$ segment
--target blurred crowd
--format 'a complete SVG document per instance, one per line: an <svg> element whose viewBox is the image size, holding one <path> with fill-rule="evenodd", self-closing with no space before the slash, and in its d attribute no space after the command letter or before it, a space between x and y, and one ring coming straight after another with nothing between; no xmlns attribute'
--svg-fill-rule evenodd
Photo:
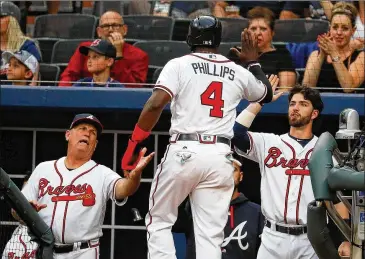
<svg viewBox="0 0 365 259"><path fill-rule="evenodd" d="M130 0L125 2L79 1L80 2L91 2L89 9L78 6L70 1L69 15L85 14L92 15L98 18L95 28L95 37L85 40L72 49L73 53L64 67L58 67L53 77L49 76L51 72L45 68L52 63L46 59L44 50L40 44L42 36L36 37L27 31L26 21L32 10L32 6L36 1L17 2L1 1L0 12L1 69L0 73L1 85L8 84L24 86L52 85L48 80L54 81L53 85L62 87L149 87L155 83L151 76L151 71L157 72L156 67L151 64L151 53L134 45L138 38L129 39L135 28L126 23L124 17L136 15L145 16L172 17L174 21L192 19L200 15L212 15L222 19L247 20L247 28L256 34L261 55L259 61L265 73L278 75L280 89L288 90L298 83L318 88L323 92L342 92L363 93L364 85L364 21L365 5L364 0L340 2L330 1L178 1L162 0L158 1ZM316 35L310 35L316 40L301 42L275 42L276 25L284 20L293 22L303 20L305 26L314 26L307 21L319 20L328 23L328 30ZM38 16L62 15L59 1L38 1L44 4L46 13L34 13ZM233 51L229 49L223 54L235 62L240 62ZM231 42L233 48L241 48L238 44ZM245 27L239 27L237 31L242 31ZM233 29L226 26L225 31ZM177 53L175 57L185 55ZM181 35L182 40L187 36ZM138 23L138 17L134 20Z"/></svg>

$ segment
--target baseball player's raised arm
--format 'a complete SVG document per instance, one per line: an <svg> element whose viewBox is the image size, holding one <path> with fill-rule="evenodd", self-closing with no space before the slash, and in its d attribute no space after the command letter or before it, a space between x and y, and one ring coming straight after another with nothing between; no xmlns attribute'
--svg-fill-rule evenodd
<svg viewBox="0 0 365 259"><path fill-rule="evenodd" d="M253 102L268 103L272 101L273 94L272 87L269 80L268 79L262 70L260 64L258 63L253 63L249 65L248 64L247 70L251 73L247 73L248 82L247 87L247 93L245 97L248 101Z"/></svg>
<svg viewBox="0 0 365 259"><path fill-rule="evenodd" d="M161 72L153 92L151 96L146 103L136 124L127 148L122 159L122 170L133 170L136 166L139 159L135 159L136 153L136 149L137 145L148 137L151 131L158 121L164 108L178 92L178 64L175 60L170 60L165 66Z"/></svg>

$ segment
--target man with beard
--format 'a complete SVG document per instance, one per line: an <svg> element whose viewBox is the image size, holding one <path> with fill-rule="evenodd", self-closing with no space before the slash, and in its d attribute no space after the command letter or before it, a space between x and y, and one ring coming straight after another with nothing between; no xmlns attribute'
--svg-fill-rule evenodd
<svg viewBox="0 0 365 259"><path fill-rule="evenodd" d="M237 117L234 129L235 136L233 143L237 152L244 157L259 163L261 175L261 202L262 212L265 217L265 224L258 253L257 259L275 258L308 259L318 258L307 236L307 204L315 199L309 175L308 162L318 138L312 132L313 123L319 116L324 107L319 92L312 88L301 86L295 86L290 91L288 95L289 106L288 111L288 117L290 128L288 133L281 135L265 133L255 133L247 130L262 107L259 103L252 103ZM277 100L281 94L274 94L273 101ZM336 205L338 210L343 208L343 203ZM276 82L272 88L275 91Z"/></svg>

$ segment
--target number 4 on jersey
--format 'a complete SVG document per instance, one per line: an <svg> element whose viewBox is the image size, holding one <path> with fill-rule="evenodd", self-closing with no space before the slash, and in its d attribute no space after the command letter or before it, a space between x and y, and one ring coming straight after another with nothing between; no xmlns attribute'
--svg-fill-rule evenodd
<svg viewBox="0 0 365 259"><path fill-rule="evenodd" d="M224 101L222 98L223 83L221 82L214 81L209 84L209 85L205 91L201 94L201 104L203 105L212 106L211 110L210 111L210 116L213 117L221 118L223 117L223 113Z"/></svg>

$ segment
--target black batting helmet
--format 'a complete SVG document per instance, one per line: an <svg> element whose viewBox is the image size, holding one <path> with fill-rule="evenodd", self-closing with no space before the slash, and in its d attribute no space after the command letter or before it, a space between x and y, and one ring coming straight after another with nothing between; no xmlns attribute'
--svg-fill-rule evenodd
<svg viewBox="0 0 365 259"><path fill-rule="evenodd" d="M215 48L219 47L221 40L222 30L222 26L220 21L216 18L212 16L199 16L190 22L189 31L187 38L187 43L192 49L197 46L203 46L208 47Z"/></svg>

